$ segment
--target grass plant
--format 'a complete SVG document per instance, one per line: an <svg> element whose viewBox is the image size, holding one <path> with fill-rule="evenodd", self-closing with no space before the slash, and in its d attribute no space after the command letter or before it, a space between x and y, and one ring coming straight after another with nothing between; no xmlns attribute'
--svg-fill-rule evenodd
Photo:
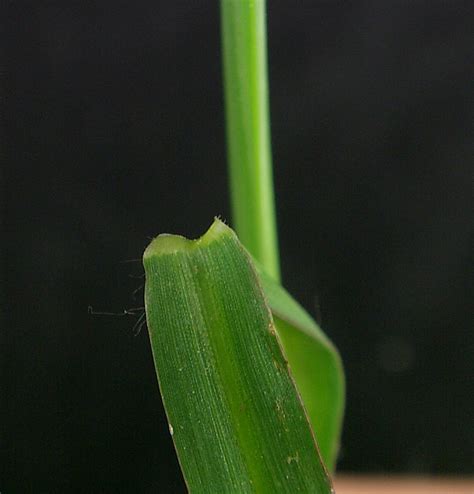
<svg viewBox="0 0 474 494"><path fill-rule="evenodd" d="M344 404L344 377L341 361L336 349L310 316L281 285L271 157L265 6L265 0L221 0L221 24L228 158L233 224L237 233L216 219L207 233L195 241L174 235L161 235L152 241L144 255L146 280L145 309L157 375L176 450L188 488L193 493L331 493L330 471L334 470L339 444Z"/></svg>

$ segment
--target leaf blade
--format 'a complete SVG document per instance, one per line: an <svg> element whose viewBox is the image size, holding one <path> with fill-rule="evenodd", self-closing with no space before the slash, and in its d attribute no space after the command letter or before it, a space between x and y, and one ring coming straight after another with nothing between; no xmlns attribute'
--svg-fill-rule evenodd
<svg viewBox="0 0 474 494"><path fill-rule="evenodd" d="M207 233L197 241L188 241L180 237L157 237L145 251L144 262L146 277L145 304L155 364L165 407L173 432L173 439L187 484L191 492L308 492L331 493L330 481L320 460L312 433L277 340L271 315L250 259L232 231L217 219Z"/></svg>

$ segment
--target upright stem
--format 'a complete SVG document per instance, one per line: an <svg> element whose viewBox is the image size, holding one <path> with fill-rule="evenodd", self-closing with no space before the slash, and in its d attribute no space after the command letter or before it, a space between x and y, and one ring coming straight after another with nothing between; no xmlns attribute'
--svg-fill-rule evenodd
<svg viewBox="0 0 474 494"><path fill-rule="evenodd" d="M221 0L221 17L226 115L228 161L230 176L231 201L234 225L240 239L248 250L263 266L269 274L279 281L280 272L273 185L270 133L267 64L266 25L265 0Z"/></svg>

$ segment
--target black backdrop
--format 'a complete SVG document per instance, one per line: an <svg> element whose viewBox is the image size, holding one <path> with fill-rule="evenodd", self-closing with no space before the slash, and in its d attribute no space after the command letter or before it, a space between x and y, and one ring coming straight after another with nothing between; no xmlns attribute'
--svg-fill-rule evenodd
<svg viewBox="0 0 474 494"><path fill-rule="evenodd" d="M90 316L86 308L115 312L142 304L132 293L140 284L141 264L122 261L139 258L150 237L164 231L199 236L217 214L230 220L226 177L217 2L107 1L4 2L5 62L3 68L4 143L2 147L2 387L1 489L4 494L22 492L183 492L183 486L160 402L146 331L133 336L134 317ZM340 463L340 470L442 473L472 472L473 430L469 417L472 405L472 367L473 251L472 178L474 103L472 89L473 8L470 2L453 1L321 2L270 2L268 23L272 122L277 204L284 278L287 288L313 313L319 312L323 327L342 352L348 383L347 411Z"/></svg>

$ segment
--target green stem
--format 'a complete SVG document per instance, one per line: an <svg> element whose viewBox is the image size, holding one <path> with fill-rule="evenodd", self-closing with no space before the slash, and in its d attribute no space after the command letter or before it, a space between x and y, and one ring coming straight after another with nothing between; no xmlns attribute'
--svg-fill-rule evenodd
<svg viewBox="0 0 474 494"><path fill-rule="evenodd" d="M221 0L221 16L226 113L228 156L232 210L234 226L242 242L249 251L275 280L280 281L280 272L273 185L270 135L268 89L265 0Z"/></svg>

